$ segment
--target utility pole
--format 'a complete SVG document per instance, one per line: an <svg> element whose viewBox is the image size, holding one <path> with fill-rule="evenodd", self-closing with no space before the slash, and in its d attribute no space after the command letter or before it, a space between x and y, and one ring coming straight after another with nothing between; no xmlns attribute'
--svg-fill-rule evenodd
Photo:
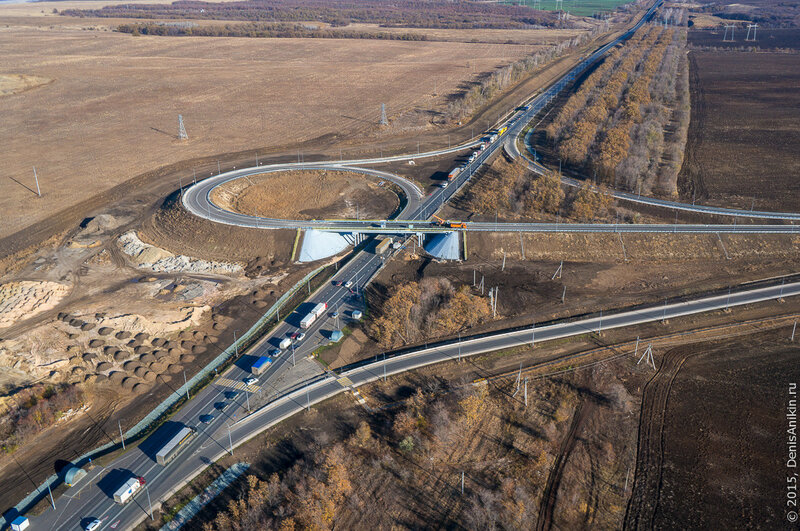
<svg viewBox="0 0 800 531"><path fill-rule="evenodd" d="M48 486L48 491L53 509L55 510L55 505L51 489L50 484L48 481L47 488Z"/></svg>
<svg viewBox="0 0 800 531"><path fill-rule="evenodd" d="M227 424L229 439L230 455L233 456L232 438L231 433L230 426L231 425Z"/></svg>
<svg viewBox="0 0 800 531"><path fill-rule="evenodd" d="M119 432L120 432L121 442L123 450L125 450L125 444L123 432L121 428L121 422L122 421L118 420Z"/></svg>
<svg viewBox="0 0 800 531"><path fill-rule="evenodd" d="M39 188L38 176L35 167L33 167L33 169L36 185L37 190L37 194L40 198L41 197L40 186Z"/></svg>
<svg viewBox="0 0 800 531"><path fill-rule="evenodd" d="M249 399L249 392L245 387L245 394L246 396L248 413L252 412L251 411Z"/></svg>
<svg viewBox="0 0 800 531"><path fill-rule="evenodd" d="M797 326L797 321L795 320L792 331L791 338L791 342L794 342L795 334Z"/></svg>
<svg viewBox="0 0 800 531"><path fill-rule="evenodd" d="M526 375L524 382L524 396L525 408L527 408L528 404L528 398L527 391L528 381L529 379Z"/></svg>
<svg viewBox="0 0 800 531"><path fill-rule="evenodd" d="M295 353L295 348L294 343L291 344L292 354L292 362L294 368L296 366Z"/></svg>
<svg viewBox="0 0 800 531"><path fill-rule="evenodd" d="M190 400L188 383L187 382L186 373L183 369L184 385L186 392L187 401Z"/></svg>

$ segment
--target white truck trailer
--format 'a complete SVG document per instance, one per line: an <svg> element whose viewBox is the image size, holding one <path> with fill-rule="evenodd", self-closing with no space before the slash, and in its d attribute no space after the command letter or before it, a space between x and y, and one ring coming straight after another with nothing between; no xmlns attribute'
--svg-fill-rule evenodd
<svg viewBox="0 0 800 531"><path fill-rule="evenodd" d="M119 504L124 504L130 501L134 496L145 484L145 480L142 476L129 479L118 488L113 495L114 501Z"/></svg>
<svg viewBox="0 0 800 531"><path fill-rule="evenodd" d="M327 303L323 302L316 305L308 315L307 315L301 320L300 325L301 328L306 329L310 327L320 316L322 316L327 308Z"/></svg>

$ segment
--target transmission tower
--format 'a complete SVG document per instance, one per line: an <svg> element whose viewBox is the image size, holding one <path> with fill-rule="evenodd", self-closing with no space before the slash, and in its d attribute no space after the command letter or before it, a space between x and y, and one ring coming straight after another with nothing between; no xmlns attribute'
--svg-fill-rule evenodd
<svg viewBox="0 0 800 531"><path fill-rule="evenodd" d="M385 104L381 103L381 112L380 125L388 125L388 121L385 108Z"/></svg>
<svg viewBox="0 0 800 531"><path fill-rule="evenodd" d="M745 39L745 41L749 41L754 42L756 41L756 32L758 25L759 24L748 24L748 30L747 35ZM750 36L750 33L751 27L753 31L752 38L751 40Z"/></svg>
<svg viewBox="0 0 800 531"><path fill-rule="evenodd" d="M648 344L648 346L641 357L637 363L638 366L644 359L646 364L651 364L655 370L656 368L653 357L652 344Z"/></svg>
<svg viewBox="0 0 800 531"><path fill-rule="evenodd" d="M725 30L723 38L723 42L733 42L734 40L734 33L735 25L733 24L726 24L725 26ZM730 28L730 39L728 39L728 31Z"/></svg>
<svg viewBox="0 0 800 531"><path fill-rule="evenodd" d="M562 10L563 12L563 0L555 0L555 9L558 10Z"/></svg>
<svg viewBox="0 0 800 531"><path fill-rule="evenodd" d="M188 135L185 128L183 120L182 115L178 115L178 126L179 130L178 135L180 140L188 140Z"/></svg>

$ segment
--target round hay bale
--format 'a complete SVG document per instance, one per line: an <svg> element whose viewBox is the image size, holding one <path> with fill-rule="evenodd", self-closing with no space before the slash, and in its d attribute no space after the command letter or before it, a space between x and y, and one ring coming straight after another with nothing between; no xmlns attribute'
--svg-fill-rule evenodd
<svg viewBox="0 0 800 531"><path fill-rule="evenodd" d="M126 378L125 373L120 371L114 371L109 374L109 379L113 384L118 385Z"/></svg>
<svg viewBox="0 0 800 531"><path fill-rule="evenodd" d="M68 333L67 335L68 339L75 339L79 337L79 334L77 333Z"/></svg>
<svg viewBox="0 0 800 531"><path fill-rule="evenodd" d="M156 372L150 371L146 371L144 375L144 380L147 381L151 382L156 380L157 376Z"/></svg>
<svg viewBox="0 0 800 531"><path fill-rule="evenodd" d="M127 377L122 380L121 384L122 388L130 392L133 388L138 382L136 378L131 377Z"/></svg>
<svg viewBox="0 0 800 531"><path fill-rule="evenodd" d="M108 380L108 378L103 374L95 374L94 377L94 382L98 384L109 381Z"/></svg>
<svg viewBox="0 0 800 531"><path fill-rule="evenodd" d="M130 332L126 331L120 331L115 334L116 338L121 340L129 338L131 336Z"/></svg>
<svg viewBox="0 0 800 531"><path fill-rule="evenodd" d="M183 369L182 365L176 364L169 364L167 368L167 372L172 374L176 374L180 373Z"/></svg>
<svg viewBox="0 0 800 531"><path fill-rule="evenodd" d="M216 322L212 324L212 329L218 331L223 329L224 327L221 323L217 322Z"/></svg>
<svg viewBox="0 0 800 531"><path fill-rule="evenodd" d="M95 328L96 324L88 322L84 322L79 328L83 331L89 331Z"/></svg>
<svg viewBox="0 0 800 531"><path fill-rule="evenodd" d="M68 317L68 314L64 312L59 312L57 315L57 319L63 321L64 321L65 317Z"/></svg>
<svg viewBox="0 0 800 531"><path fill-rule="evenodd" d="M146 368L142 366L137 366L139 367L136 367L134 371L133 370L134 375L140 378L144 378L145 376L148 372Z"/></svg>
<svg viewBox="0 0 800 531"><path fill-rule="evenodd" d="M135 354L140 355L145 353L149 351L148 349L149 348L142 345L137 345L133 350Z"/></svg>
<svg viewBox="0 0 800 531"><path fill-rule="evenodd" d="M163 346L164 348L168 349L173 348L177 348L177 342L170 341L166 341Z"/></svg>
<svg viewBox="0 0 800 531"><path fill-rule="evenodd" d="M141 342L145 341L146 340L150 337L149 334L148 334L144 332L140 332L135 335L134 338L135 339Z"/></svg>
<svg viewBox="0 0 800 531"><path fill-rule="evenodd" d="M98 312L96 313L95 314L95 319L99 319L97 320L104 319L106 316L106 314L102 312Z"/></svg>
<svg viewBox="0 0 800 531"><path fill-rule="evenodd" d="M108 345L103 348L103 353L106 355L111 356L115 354L118 350L115 346Z"/></svg>
<svg viewBox="0 0 800 531"><path fill-rule="evenodd" d="M207 349L203 346L196 345L191 349L191 353L196 355L204 353Z"/></svg>
<svg viewBox="0 0 800 531"><path fill-rule="evenodd" d="M98 330L98 334L101 336L107 336L113 333L114 332L113 328L107 327L102 327Z"/></svg>
<svg viewBox="0 0 800 531"><path fill-rule="evenodd" d="M84 353L82 357L83 361L87 363L97 359L97 355L93 353Z"/></svg>
<svg viewBox="0 0 800 531"><path fill-rule="evenodd" d="M69 364L73 366L82 364L82 359L81 357L76 355L69 358Z"/></svg>
<svg viewBox="0 0 800 531"><path fill-rule="evenodd" d="M170 382L173 378L172 375L168 374L160 374L159 378L158 378L162 383L166 383Z"/></svg>
<svg viewBox="0 0 800 531"><path fill-rule="evenodd" d="M76 319L72 319L69 321L69 325L74 327L79 328L84 324L86 324L82 320L75 318Z"/></svg>
<svg viewBox="0 0 800 531"><path fill-rule="evenodd" d="M262 300L258 300L253 303L253 305L257 308L262 309L266 307L268 303Z"/></svg>
<svg viewBox="0 0 800 531"><path fill-rule="evenodd" d="M129 352L120 350L113 355L115 361L120 362L122 362L128 360L131 356Z"/></svg>
<svg viewBox="0 0 800 531"><path fill-rule="evenodd" d="M137 361L133 360L125 362L122 366L123 370L127 372L134 372L136 368L141 367L141 363Z"/></svg>
<svg viewBox="0 0 800 531"><path fill-rule="evenodd" d="M182 339L191 339L193 333L187 330L184 330L179 333L179 338Z"/></svg>
<svg viewBox="0 0 800 531"><path fill-rule="evenodd" d="M88 384L92 384L97 383L97 375L93 374L87 374L84 378L84 382Z"/></svg>
<svg viewBox="0 0 800 531"><path fill-rule="evenodd" d="M135 339L131 339L131 340L127 342L127 346L131 348L136 348L134 347L139 346L143 343L142 342Z"/></svg>
<svg viewBox="0 0 800 531"><path fill-rule="evenodd" d="M168 352L164 350L160 350L156 349L158 350L153 350L152 353L155 357L156 359L160 359L166 356Z"/></svg>
<svg viewBox="0 0 800 531"><path fill-rule="evenodd" d="M219 337L215 336L208 336L206 340L207 343L216 343L219 341Z"/></svg>
<svg viewBox="0 0 800 531"><path fill-rule="evenodd" d="M150 353L144 353L146 354L142 354L139 358L140 361L144 363L150 363L154 362L156 358Z"/></svg>
<svg viewBox="0 0 800 531"><path fill-rule="evenodd" d="M99 372L107 371L112 369L113 367L111 363L107 362L100 362L96 367L96 371Z"/></svg>
<svg viewBox="0 0 800 531"><path fill-rule="evenodd" d="M186 363L190 363L194 361L195 357L194 355L190 354L184 354L180 356L180 362L185 364Z"/></svg>
<svg viewBox="0 0 800 531"><path fill-rule="evenodd" d="M187 350L191 350L192 347L196 344L190 341L184 341L186 340L182 341L181 340L180 346L182 349Z"/></svg>
<svg viewBox="0 0 800 531"><path fill-rule="evenodd" d="M202 332L198 331L194 331L192 335L192 338L195 340L202 340L203 334Z"/></svg>
<svg viewBox="0 0 800 531"><path fill-rule="evenodd" d="M141 394L147 391L148 387L148 386L143 383L139 382L134 385L131 391L135 394Z"/></svg>
<svg viewBox="0 0 800 531"><path fill-rule="evenodd" d="M152 345L157 347L161 347L162 346L167 342L166 339L162 338L154 338L151 342Z"/></svg>
<svg viewBox="0 0 800 531"><path fill-rule="evenodd" d="M84 367L80 366L76 366L72 368L71 372L73 376L81 375L86 373L86 369Z"/></svg>
<svg viewBox="0 0 800 531"><path fill-rule="evenodd" d="M69 352L74 352L79 350L79 347L76 345L68 345L66 351Z"/></svg>
<svg viewBox="0 0 800 531"><path fill-rule="evenodd" d="M98 348L104 345L106 341L99 339L94 339L89 342L89 347L94 348Z"/></svg>
<svg viewBox="0 0 800 531"><path fill-rule="evenodd" d="M169 356L175 356L179 354L180 352L181 351L177 348L173 347L174 348L169 348L167 352L168 352Z"/></svg>
<svg viewBox="0 0 800 531"><path fill-rule="evenodd" d="M149 367L151 371L153 371L157 373L161 373L165 371L167 364L161 361L157 361L150 363Z"/></svg>

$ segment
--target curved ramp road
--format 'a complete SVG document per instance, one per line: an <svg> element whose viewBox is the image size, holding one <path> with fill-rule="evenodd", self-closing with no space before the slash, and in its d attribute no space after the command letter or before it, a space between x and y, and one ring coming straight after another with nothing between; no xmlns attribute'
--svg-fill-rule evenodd
<svg viewBox="0 0 800 531"><path fill-rule="evenodd" d="M443 344L368 363L338 375L327 374L276 400L247 416L242 399L219 415L226 421L197 426L200 432L178 458L165 467L156 464L146 449L146 441L110 463L98 475L93 471L80 492L62 496L56 503L56 508L32 519L32 529L74 530L86 517L99 518L105 523L102 529L130 529L149 516L148 493L152 503L165 499L236 445L241 444L281 421L313 405L353 387L357 387L385 377L432 364L501 349L638 324L800 295L800 282L782 284L776 280L774 285L671 304L653 306L596 317L509 332L499 332L488 336ZM147 479L148 491L137 495L133 501L123 507L110 499L110 488L104 481L106 471L128 470ZM212 384L178 412L174 420L195 424L196 415L208 410L222 395L220 388Z"/></svg>

